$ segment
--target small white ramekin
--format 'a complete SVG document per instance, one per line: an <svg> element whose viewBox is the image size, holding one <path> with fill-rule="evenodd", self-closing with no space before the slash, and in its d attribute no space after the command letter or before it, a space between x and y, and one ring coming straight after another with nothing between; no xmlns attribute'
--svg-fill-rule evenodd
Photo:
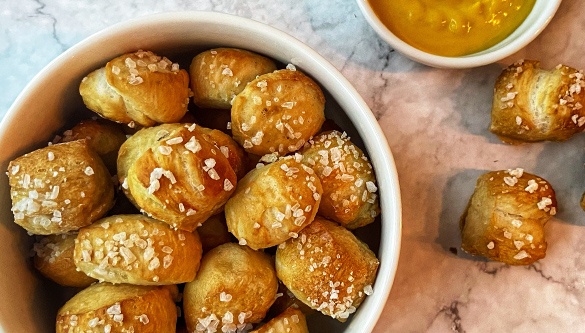
<svg viewBox="0 0 585 333"><path fill-rule="evenodd" d="M435 55L422 51L410 45L403 41L391 32L380 20L374 12L368 0L356 0L363 14L368 22L381 38L384 40L396 50L409 58L420 63L439 68L467 68L476 67L496 62L518 51L527 45L539 35L549 23L555 14L562 0L537 0L532 11L523 23L509 36L499 43L488 49L474 54L458 57L447 57Z"/></svg>

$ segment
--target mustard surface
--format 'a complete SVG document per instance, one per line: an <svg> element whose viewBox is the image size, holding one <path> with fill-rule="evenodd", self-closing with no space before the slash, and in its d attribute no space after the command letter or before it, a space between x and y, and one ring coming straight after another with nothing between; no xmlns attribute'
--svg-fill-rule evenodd
<svg viewBox="0 0 585 333"><path fill-rule="evenodd" d="M502 41L521 25L531 11L536 0L372 0L368 0L380 20L398 37L407 43L423 51L442 56L462 56L482 51Z"/></svg>

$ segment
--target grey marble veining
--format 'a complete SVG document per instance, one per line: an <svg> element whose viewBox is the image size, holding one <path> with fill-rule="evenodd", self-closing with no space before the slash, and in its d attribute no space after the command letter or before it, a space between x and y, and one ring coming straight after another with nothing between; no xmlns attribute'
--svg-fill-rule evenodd
<svg viewBox="0 0 585 333"><path fill-rule="evenodd" d="M585 68L585 13L580 0L564 0L555 18L545 32L519 53L497 64L469 70L438 70L415 63L395 52L375 35L362 16L354 0L290 1L235 0L144 1L0 0L0 116L4 115L9 106L31 78L55 57L87 36L113 24L132 18L158 12L184 10L207 10L230 13L261 21L289 33L312 47L335 65L353 84L369 105L379 121L394 153L401 183L403 206L403 245L395 283L375 332L585 332L585 249L585 214L578 205L580 195L585 189L584 151L585 135L578 136L565 143L542 143L515 147L502 144L487 131L493 84L503 66L523 57L541 60L546 68L562 63L578 68ZM458 230L458 220L480 174L486 171L522 167L549 180L556 190L560 204L559 214L546 227L549 246L546 258L528 267L513 267L472 257L461 252Z"/></svg>

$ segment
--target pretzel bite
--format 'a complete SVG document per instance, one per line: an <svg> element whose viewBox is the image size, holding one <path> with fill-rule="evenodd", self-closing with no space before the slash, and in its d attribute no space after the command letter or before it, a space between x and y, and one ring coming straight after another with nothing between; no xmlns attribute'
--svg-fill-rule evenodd
<svg viewBox="0 0 585 333"><path fill-rule="evenodd" d="M211 129L199 126L199 129L207 141L213 143L228 160L238 179L240 179L244 177L246 173L246 166L247 162L244 150L228 135L219 130Z"/></svg>
<svg viewBox="0 0 585 333"><path fill-rule="evenodd" d="M232 121L231 126L234 139L249 153L261 155L277 152L281 155L296 151L302 147L311 137L317 133L324 121L324 109L325 99L319 86L311 79L299 71L286 69L263 75L250 82L240 94L234 99L231 114Z"/></svg>
<svg viewBox="0 0 585 333"><path fill-rule="evenodd" d="M547 181L537 176L525 172L521 169L488 172L478 178L475 190L460 221L462 249L470 254L484 256L490 259L503 262L512 265L528 265L545 257L547 246L544 233L544 225L557 211L557 203L554 190Z"/></svg>
<svg viewBox="0 0 585 333"><path fill-rule="evenodd" d="M11 188L12 210L14 214L15 222L31 233L43 235L62 233L78 229L89 224L103 216L113 205L114 190L112 181L107 169L96 152L91 149L85 139L71 142L48 146L37 150L11 161L8 168L9 182Z"/></svg>
<svg viewBox="0 0 585 333"><path fill-rule="evenodd" d="M585 110L583 106L585 102L585 82L583 72L566 66L560 65L553 70L549 71L541 69L539 61L525 60L506 68L496 81L492 110L492 117L490 131L495 134L505 143L514 144L547 140L552 141L566 141L575 134L585 129Z"/></svg>
<svg viewBox="0 0 585 333"><path fill-rule="evenodd" d="M126 139L126 136L122 130L117 124L104 120L83 120L70 130L65 131L60 141L63 142L68 142L83 139L87 139L89 147L96 151L101 158L111 174L116 175L116 163L119 149Z"/></svg>
<svg viewBox="0 0 585 333"><path fill-rule="evenodd" d="M193 59L189 70L191 78L191 88L194 94L193 101L198 106L204 108L230 109L232 99L243 90L247 83L253 80L258 76L276 70L276 66L273 61L267 58L251 52L239 49L231 48L217 48L200 53Z"/></svg>
<svg viewBox="0 0 585 333"><path fill-rule="evenodd" d="M342 322L346 320L350 314L354 312L366 296L371 294L379 262L372 251L349 231L333 222L317 217L309 226L301 231L298 238L291 238L285 243L278 247L276 254L276 266L277 276L298 299L313 308Z"/></svg>
<svg viewBox="0 0 585 333"><path fill-rule="evenodd" d="M161 286L114 285L107 283L97 283L83 290L71 298L57 313L56 328L57 333L113 332L156 333L175 333L177 317L176 307L173 301L171 289Z"/></svg>
<svg viewBox="0 0 585 333"><path fill-rule="evenodd" d="M34 260L34 267L46 277L63 286L76 287L84 288L97 281L84 273L79 271L78 272L73 259L74 253L75 241L77 233L70 234L50 235L42 238L40 241L35 243L33 247L35 253Z"/></svg>
<svg viewBox="0 0 585 333"><path fill-rule="evenodd" d="M231 242L231 235L228 230L226 224L225 216L223 212L212 216L208 219L197 229L202 245L203 253L206 253L212 249L222 244Z"/></svg>
<svg viewBox="0 0 585 333"><path fill-rule="evenodd" d="M286 241L289 237L298 237L298 232L312 222L315 217L321 201L322 188L319 180L312 169L300 163L300 155L297 155L299 161L294 157L290 156L251 171L239 182L235 192L225 205L225 211L228 229L239 241L243 245L247 245L253 249L259 249L271 247Z"/></svg>
<svg viewBox="0 0 585 333"><path fill-rule="evenodd" d="M161 285L176 284L191 281L195 276L198 270L202 253L201 243L197 234L173 229L168 225L159 221L138 214L111 216L100 220L91 225L80 230L75 243L74 260L79 270L99 280L114 283L127 283L139 285Z"/></svg>
<svg viewBox="0 0 585 333"><path fill-rule="evenodd" d="M373 222L375 218L380 212L375 175L372 167L364 153L350 141L346 134L334 131L319 134L300 152L303 156L303 163L314 169L323 187L323 198L319 210L320 215L339 223L349 229L355 229Z"/></svg>
<svg viewBox="0 0 585 333"><path fill-rule="evenodd" d="M221 148L217 148L214 143L206 140L209 136L207 130L193 124L165 124L155 127L142 129L124 143L120 149L118 160L118 176L125 194L139 207L151 216L182 230L192 231L211 216L220 212L236 186L236 175Z"/></svg>
<svg viewBox="0 0 585 333"><path fill-rule="evenodd" d="M203 257L200 269L195 280L186 284L183 295L183 305L186 323L189 332L207 332L213 328L223 332L239 330L250 330L250 323L256 323L261 321L275 299L278 283L271 258L265 253L232 243L227 243L214 248Z"/></svg>
<svg viewBox="0 0 585 333"><path fill-rule="evenodd" d="M295 333L309 333L306 321L305 316L298 308L290 307L283 312L278 316L274 318L264 325L258 329L251 332L252 333L274 333L278 332Z"/></svg>
<svg viewBox="0 0 585 333"><path fill-rule="evenodd" d="M103 67L91 73L81 81L79 90L85 104L90 109L103 117L117 122L131 124L135 123L144 126L152 126L158 123L170 123L179 121L187 111L190 91L188 74L185 70L179 69L179 65L170 61L166 57L162 58L149 51L140 51L125 54L110 61Z"/></svg>

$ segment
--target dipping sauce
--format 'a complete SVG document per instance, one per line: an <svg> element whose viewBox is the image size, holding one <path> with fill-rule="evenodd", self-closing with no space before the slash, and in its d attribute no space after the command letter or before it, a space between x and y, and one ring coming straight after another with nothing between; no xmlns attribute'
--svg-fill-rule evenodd
<svg viewBox="0 0 585 333"><path fill-rule="evenodd" d="M391 32L407 43L423 51L437 55L453 57L471 54L487 49L503 40L519 27L529 14L534 6L536 0L368 0L375 13Z"/></svg>

